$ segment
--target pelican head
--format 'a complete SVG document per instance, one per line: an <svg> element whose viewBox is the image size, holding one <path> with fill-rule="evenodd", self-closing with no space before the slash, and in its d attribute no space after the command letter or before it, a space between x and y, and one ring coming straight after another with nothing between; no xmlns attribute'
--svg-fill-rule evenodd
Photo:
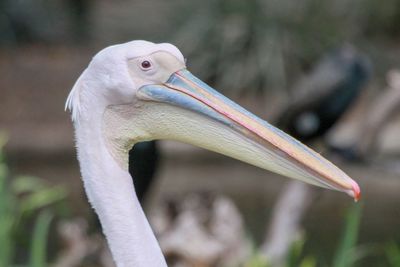
<svg viewBox="0 0 400 267"><path fill-rule="evenodd" d="M157 44L144 41L134 41L106 48L96 55L76 83L67 101L67 105L73 112L73 119L76 127L96 121L101 128L104 143L112 157L122 169L127 169L129 149L137 142L158 139L176 140L220 153L276 173L322 187L345 192L357 200L361 194L357 184L342 171L320 155L293 138L256 116L222 95L187 71L185 59L182 54L175 46L165 43Z"/></svg>

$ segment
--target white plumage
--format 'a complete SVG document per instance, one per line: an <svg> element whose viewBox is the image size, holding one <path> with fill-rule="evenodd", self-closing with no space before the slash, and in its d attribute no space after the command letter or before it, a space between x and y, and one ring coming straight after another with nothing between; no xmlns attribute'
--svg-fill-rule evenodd
<svg viewBox="0 0 400 267"><path fill-rule="evenodd" d="M74 124L79 163L86 192L89 200L99 217L114 259L118 267L152 267L167 266L162 253L136 196L132 180L128 171L128 152L133 144L140 141L156 139L170 139L177 140L215 151L263 168L320 186L345 192L358 199L359 195L358 185L339 169L319 155L219 94L187 71L182 53L172 44L156 44L144 41L133 41L109 47L99 52L92 60L77 81L67 99L66 108L71 110Z"/></svg>

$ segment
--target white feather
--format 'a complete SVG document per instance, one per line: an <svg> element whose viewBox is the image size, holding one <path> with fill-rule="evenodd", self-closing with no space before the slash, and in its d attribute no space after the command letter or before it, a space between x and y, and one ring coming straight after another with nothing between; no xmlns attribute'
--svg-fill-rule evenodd
<svg viewBox="0 0 400 267"><path fill-rule="evenodd" d="M82 89L83 77L85 74L86 70L85 70L78 79L75 83L67 98L65 105L65 111L69 110L72 114L71 117L73 122L77 122L79 118L79 116L81 112L80 97L80 93Z"/></svg>

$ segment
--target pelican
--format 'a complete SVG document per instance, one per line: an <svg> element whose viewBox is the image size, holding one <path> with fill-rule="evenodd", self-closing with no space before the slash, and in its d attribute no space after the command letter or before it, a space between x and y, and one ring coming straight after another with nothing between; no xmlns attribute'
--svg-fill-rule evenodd
<svg viewBox="0 0 400 267"><path fill-rule="evenodd" d="M137 142L159 139L177 140L223 154L276 173L322 187L345 192L357 200L360 196L359 186L341 170L318 154L278 129L252 114L219 93L187 71L185 59L180 51L174 45L166 43L157 44L150 42L139 40L108 47L96 54L76 82L67 99L66 106L72 113L78 157L82 178L87 196L101 222L102 228L117 266L154 267L167 266L159 246L136 195L132 179L128 171L128 151Z"/></svg>

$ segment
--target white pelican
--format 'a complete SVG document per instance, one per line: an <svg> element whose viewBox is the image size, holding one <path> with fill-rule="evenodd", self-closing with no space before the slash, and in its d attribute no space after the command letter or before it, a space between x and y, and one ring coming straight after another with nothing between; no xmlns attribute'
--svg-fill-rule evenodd
<svg viewBox="0 0 400 267"><path fill-rule="evenodd" d="M101 51L95 56L76 82L66 102L66 107L72 111L79 162L85 188L89 200L99 217L114 259L118 267L152 267L167 266L161 250L138 201L128 169L128 151L136 142L157 139L172 139L202 147L277 173L315 185L348 193L357 200L361 194L357 184L338 168L315 152L223 96L194 76L187 70L183 55L175 46L166 43L158 44L145 41L132 41L127 43L111 46Z"/></svg>

